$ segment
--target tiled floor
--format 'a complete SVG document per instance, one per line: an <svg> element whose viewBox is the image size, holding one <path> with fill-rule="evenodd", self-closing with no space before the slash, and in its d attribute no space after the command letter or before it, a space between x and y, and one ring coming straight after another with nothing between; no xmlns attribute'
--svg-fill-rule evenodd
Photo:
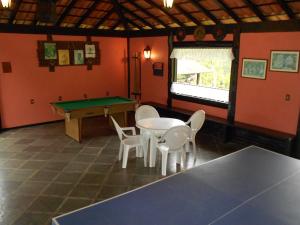
<svg viewBox="0 0 300 225"><path fill-rule="evenodd" d="M64 123L60 122L10 130L0 133L0 225L49 225L52 217L73 210L127 191L154 181L161 178L159 162L155 168L144 168L142 158L135 158L134 151L130 156L126 170L121 168L121 164L117 159L119 140L113 130L109 128L104 118L95 118L84 121L84 138L81 144L64 135ZM193 165L193 158L189 154L187 166L189 168L220 156L245 147L243 144L233 143L224 143L216 137L199 132L197 143L197 160ZM175 165L174 157L171 157L168 163L168 175L173 174L181 170L180 166Z"/></svg>

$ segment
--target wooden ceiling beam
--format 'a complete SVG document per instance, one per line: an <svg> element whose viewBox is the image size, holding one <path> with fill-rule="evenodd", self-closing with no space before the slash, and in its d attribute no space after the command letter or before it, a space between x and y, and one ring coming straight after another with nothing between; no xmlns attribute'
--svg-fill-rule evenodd
<svg viewBox="0 0 300 225"><path fill-rule="evenodd" d="M94 27L95 28L97 28L103 24L114 12L114 7L112 7L102 18L98 21Z"/></svg>
<svg viewBox="0 0 300 225"><path fill-rule="evenodd" d="M214 0L215 3L222 9L233 19L238 23L239 23L243 22L241 20L234 11L230 8L228 6L223 0Z"/></svg>
<svg viewBox="0 0 300 225"><path fill-rule="evenodd" d="M97 7L103 0L94 0L92 4L80 18L76 24L76 25L74 26L78 28L84 21Z"/></svg>
<svg viewBox="0 0 300 225"><path fill-rule="evenodd" d="M71 0L69 4L65 9L58 19L55 24L55 26L60 26L63 21L67 15L68 15L70 11L74 6L75 5L77 0Z"/></svg>
<svg viewBox="0 0 300 225"><path fill-rule="evenodd" d="M151 0L145 0L145 2L146 2L153 7L158 9L166 15L174 22L180 26L183 27L185 27L185 25L178 19L174 16L169 13L165 8L159 7L161 6Z"/></svg>
<svg viewBox="0 0 300 225"><path fill-rule="evenodd" d="M266 19L264 15L263 14L254 3L250 0L243 0L248 7L252 10L261 21L266 21Z"/></svg>
<svg viewBox="0 0 300 225"><path fill-rule="evenodd" d="M295 15L291 9L288 5L287 2L286 2L282 0L276 0L277 2L289 17L291 19L296 19Z"/></svg>
<svg viewBox="0 0 300 225"><path fill-rule="evenodd" d="M216 24L219 24L220 22L214 15L199 3L198 1L194 0L190 0L193 5L200 11L201 11L210 19Z"/></svg>
<svg viewBox="0 0 300 225"><path fill-rule="evenodd" d="M114 6L114 8L116 12L119 17L119 18L123 24L125 28L125 30L129 31L127 30L129 30L128 24L127 22L128 22L125 18L120 7L118 0L110 0Z"/></svg>
<svg viewBox="0 0 300 225"><path fill-rule="evenodd" d="M112 30L116 29L122 22L120 19L118 20L117 21L115 24L110 30Z"/></svg>
<svg viewBox="0 0 300 225"><path fill-rule="evenodd" d="M15 2L14 9L12 11L8 21L9 24L12 24L15 19L17 13L19 8L22 1L20 0L16 0Z"/></svg>
<svg viewBox="0 0 300 225"><path fill-rule="evenodd" d="M131 0L127 0L127 2L128 2L138 9L139 10L143 12L143 13L159 23L161 25L162 25L167 28L167 27L171 27L167 25L167 24L157 17L154 16L145 9L136 3L135 1Z"/></svg>
<svg viewBox="0 0 300 225"><path fill-rule="evenodd" d="M177 10L180 12L187 18L193 22L197 25L201 25L201 22L198 20L188 12L182 8L179 4L174 4L174 6L176 9Z"/></svg>
<svg viewBox="0 0 300 225"><path fill-rule="evenodd" d="M120 5L120 6L124 12L125 12L131 15L139 20L145 25L151 27L152 29L156 28L154 26L143 18L139 16L124 6L122 5Z"/></svg>

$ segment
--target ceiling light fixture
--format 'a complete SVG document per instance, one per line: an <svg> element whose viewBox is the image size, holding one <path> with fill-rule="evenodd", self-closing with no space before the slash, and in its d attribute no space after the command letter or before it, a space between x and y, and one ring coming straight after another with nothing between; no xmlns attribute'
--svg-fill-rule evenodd
<svg viewBox="0 0 300 225"><path fill-rule="evenodd" d="M9 8L11 5L11 0L1 0L2 6L5 8Z"/></svg>
<svg viewBox="0 0 300 225"><path fill-rule="evenodd" d="M168 8L172 8L173 2L173 0L164 0L164 7Z"/></svg>

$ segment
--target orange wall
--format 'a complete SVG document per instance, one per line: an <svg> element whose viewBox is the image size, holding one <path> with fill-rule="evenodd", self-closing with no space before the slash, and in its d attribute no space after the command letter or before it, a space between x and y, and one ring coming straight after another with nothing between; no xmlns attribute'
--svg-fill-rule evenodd
<svg viewBox="0 0 300 225"><path fill-rule="evenodd" d="M47 40L45 35L2 34L1 34L0 35L0 62L11 62L12 66L12 73L3 73L0 69L0 97L2 126L6 128L49 121L60 119L62 118L52 113L49 103L54 102L58 100L58 96L62 96L63 100L82 99L85 93L89 98L105 96L108 90L111 96L117 95L126 96L127 90L125 57L126 55L126 39L122 38L92 37L93 42L98 40L101 52L101 65L97 65L93 66L93 70L87 70L85 66L72 66L56 67L54 72L49 72L47 67L39 67L37 55L37 40ZM67 36L53 36L53 40L74 41L86 41L85 37ZM30 104L30 99L34 99L36 104Z"/></svg>
<svg viewBox="0 0 300 225"><path fill-rule="evenodd" d="M271 72L267 68L267 76L266 80L260 80L245 78L241 78L241 72L242 58L260 58L270 60L270 50L300 50L300 32L291 32L289 33L259 33L251 34L247 33L241 35L240 52L240 61L237 90L236 116L235 120L241 122L284 132L295 134L296 132L300 102L300 77L298 73ZM168 50L167 37L151 37L147 38L131 38L131 56L137 51L142 53L147 44L152 48L153 57L151 61L145 61L142 57L142 101L152 101L166 104L167 100L167 66ZM200 108L205 110L207 114L223 118L227 118L227 110L209 106L181 101L177 100L173 100L173 106L192 110L196 110ZM164 62L164 77L157 77L153 75L151 65L157 61ZM284 101L286 93L291 95L291 101ZM190 35L184 40L189 41L193 41L193 37ZM207 35L205 40L213 40L212 35ZM227 35L225 40L232 40L233 35ZM133 74L131 70L131 79L133 79Z"/></svg>
<svg viewBox="0 0 300 225"><path fill-rule="evenodd" d="M237 95L236 116L235 120L238 121L262 127L294 134L296 133L300 101L300 73L274 72L269 70L271 50L300 50L300 32L290 32L288 33L255 33L241 34L240 53L240 59L238 83ZM251 79L241 77L242 65L242 58L246 58L267 59L268 61L266 80ZM291 94L291 101L285 101L285 94Z"/></svg>
<svg viewBox="0 0 300 225"><path fill-rule="evenodd" d="M147 101L151 101L159 103L166 104L168 95L168 41L167 37L151 37L147 38L130 38L130 56L132 57L136 52L140 52L142 54L141 59L141 86L142 98L141 98L143 102ZM154 76L152 72L152 64L155 62L164 62L164 72L163 76ZM143 56L143 50L148 44L151 48L151 60L145 60ZM131 58L131 91L133 87L134 71L134 62Z"/></svg>

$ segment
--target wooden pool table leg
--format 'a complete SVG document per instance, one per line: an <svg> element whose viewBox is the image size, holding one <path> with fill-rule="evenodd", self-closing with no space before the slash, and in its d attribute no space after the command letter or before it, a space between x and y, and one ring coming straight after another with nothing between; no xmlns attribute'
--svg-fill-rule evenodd
<svg viewBox="0 0 300 225"><path fill-rule="evenodd" d="M76 140L76 141L81 142L82 119L80 118L75 118L67 119L66 117L65 122L65 133L69 136Z"/></svg>

